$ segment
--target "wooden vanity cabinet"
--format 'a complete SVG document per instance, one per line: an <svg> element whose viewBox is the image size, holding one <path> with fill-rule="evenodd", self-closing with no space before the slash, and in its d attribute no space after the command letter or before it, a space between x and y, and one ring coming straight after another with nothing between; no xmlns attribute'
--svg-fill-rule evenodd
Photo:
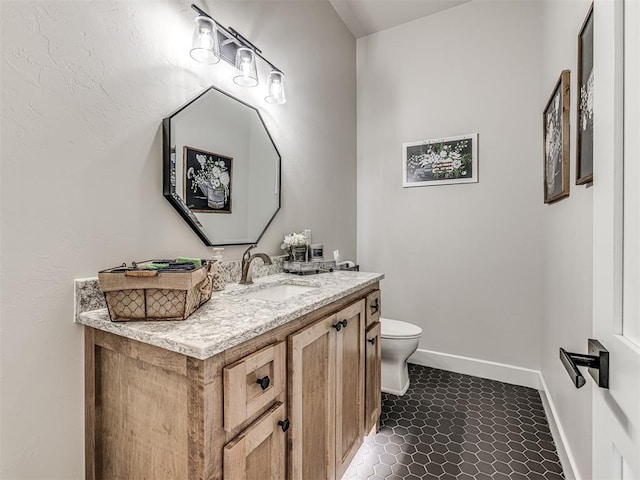
<svg viewBox="0 0 640 480"><path fill-rule="evenodd" d="M236 479L265 480L302 479L306 480L339 479L361 444L365 428L365 354L366 296L378 289L376 283L203 361L91 327L85 327L85 443L87 479L187 480Z"/></svg>
<svg viewBox="0 0 640 480"><path fill-rule="evenodd" d="M304 480L313 478L340 479L360 446L363 438L364 403L364 351L365 301L361 300L289 337L289 401L292 425L290 459L290 479Z"/></svg>
<svg viewBox="0 0 640 480"><path fill-rule="evenodd" d="M367 329L365 339L365 398L364 421L364 431L365 435L369 434L372 430L378 431L379 427L379 420L381 412L381 326L380 322L376 322Z"/></svg>

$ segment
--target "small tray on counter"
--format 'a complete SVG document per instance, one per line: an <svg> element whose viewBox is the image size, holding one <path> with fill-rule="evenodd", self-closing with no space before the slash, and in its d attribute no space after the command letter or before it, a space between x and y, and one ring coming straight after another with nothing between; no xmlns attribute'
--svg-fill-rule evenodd
<svg viewBox="0 0 640 480"><path fill-rule="evenodd" d="M323 272L333 272L336 268L336 262L333 260L314 260L309 262L297 261L283 261L283 270L285 273L289 273L301 275L312 274L317 274Z"/></svg>

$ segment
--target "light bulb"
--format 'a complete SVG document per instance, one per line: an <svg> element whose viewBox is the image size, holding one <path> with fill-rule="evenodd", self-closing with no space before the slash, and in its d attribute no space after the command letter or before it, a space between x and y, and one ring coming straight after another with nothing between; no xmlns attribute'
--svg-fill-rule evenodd
<svg viewBox="0 0 640 480"><path fill-rule="evenodd" d="M251 72L251 64L249 60L245 59L244 59L242 63L241 69L243 77L246 79L250 76Z"/></svg>

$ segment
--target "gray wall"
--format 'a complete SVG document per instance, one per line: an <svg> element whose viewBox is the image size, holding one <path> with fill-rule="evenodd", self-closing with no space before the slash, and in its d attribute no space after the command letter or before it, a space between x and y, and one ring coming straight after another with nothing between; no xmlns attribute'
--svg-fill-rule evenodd
<svg viewBox="0 0 640 480"><path fill-rule="evenodd" d="M575 128L577 35L591 2L586 0L541 2L476 0L475 1L358 40L358 259L363 269L384 271L387 275L383 289L385 316L414 322L424 328L421 349L539 370L556 413L569 458L579 478L591 477L591 385L576 391L558 359L558 347L582 352L591 333L592 301L592 190L575 184ZM472 132L479 132L479 184L402 189L401 183L401 143ZM542 138L541 113L562 70L571 69L570 197L552 205L543 206Z"/></svg>
<svg viewBox="0 0 640 480"><path fill-rule="evenodd" d="M0 478L84 478L82 327L72 323L74 278L95 276L98 270L138 258L210 254L161 194L161 119L212 83L260 108L283 158L283 208L258 248L277 255L283 234L308 227L328 251L340 247L344 258L355 258L355 171L355 41L327 2L206 2L201 6L251 39L287 74L288 102L285 106L266 107L264 90L246 92L230 82L230 65L202 66L188 57L194 16L186 0L78 2L4 1L0 4L2 69L1 184L2 253L0 387L2 391ZM226 258L240 258L241 248L225 250Z"/></svg>
<svg viewBox="0 0 640 480"><path fill-rule="evenodd" d="M358 258L363 269L386 272L383 294L385 316L415 323L423 327L422 349L538 369L541 319L543 253L541 240L542 204L540 77L541 51L540 28L541 5L537 2L505 1L475 1L357 40L358 71ZM472 133L479 132L479 183L402 189L402 143Z"/></svg>
<svg viewBox="0 0 640 480"><path fill-rule="evenodd" d="M545 208L543 219L544 265L544 306L541 342L541 372L546 384L547 391L556 409L577 475L585 480L591 478L591 391L594 383L588 380L584 388L576 390L558 359L558 347L565 347L568 351L585 352L587 339L591 337L592 320L593 244L592 239L593 217L592 188L575 185L575 158L577 83L577 36L591 2L587 0L569 1L544 1L542 29L543 53L540 111L544 107L563 69L571 69L570 100L570 197Z"/></svg>

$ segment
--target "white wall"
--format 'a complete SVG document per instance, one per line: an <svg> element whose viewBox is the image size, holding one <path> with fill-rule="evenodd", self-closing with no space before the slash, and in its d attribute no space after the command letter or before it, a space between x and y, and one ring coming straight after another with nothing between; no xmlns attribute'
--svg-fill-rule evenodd
<svg viewBox="0 0 640 480"><path fill-rule="evenodd" d="M542 198L540 88L541 41L540 36L541 5L537 2L477 0L358 40L358 261L364 270L384 271L384 315L418 324L425 330L419 348L530 368L539 369L543 255L540 232L543 207ZM479 132L479 183L402 189L402 143L474 132Z"/></svg>
<svg viewBox="0 0 640 480"><path fill-rule="evenodd" d="M559 346L574 352L586 352L587 339L591 337L593 264L592 259L592 188L575 185L576 162L575 158L577 83L577 36L591 4L591 0L549 1L543 2L542 31L543 47L542 88L539 110L543 109L562 70L571 69L570 100L570 190L570 196L546 208L543 216L544 268L544 306L541 342L541 371L547 387L547 393L554 404L574 462L575 473L585 480L591 478L591 390L594 382L587 380L587 384L579 390L574 387L558 358Z"/></svg>
<svg viewBox="0 0 640 480"><path fill-rule="evenodd" d="M84 478L82 327L72 323L72 279L96 275L99 269L140 258L208 254L207 250L168 203L161 193L161 119L212 83L259 107L283 157L283 207L258 249L278 254L283 233L309 227L328 250L340 248L345 257L355 257L355 41L327 2L204 2L203 7L253 40L287 74L288 104L266 108L263 91L246 93L227 79L232 67L222 63L213 67L197 65L188 56L194 15L186 0L158 0L151 2L129 1L71 2L1 1L2 110L1 251L2 259L0 385L2 392L0 478ZM241 248L226 250L226 258L240 258Z"/></svg>

